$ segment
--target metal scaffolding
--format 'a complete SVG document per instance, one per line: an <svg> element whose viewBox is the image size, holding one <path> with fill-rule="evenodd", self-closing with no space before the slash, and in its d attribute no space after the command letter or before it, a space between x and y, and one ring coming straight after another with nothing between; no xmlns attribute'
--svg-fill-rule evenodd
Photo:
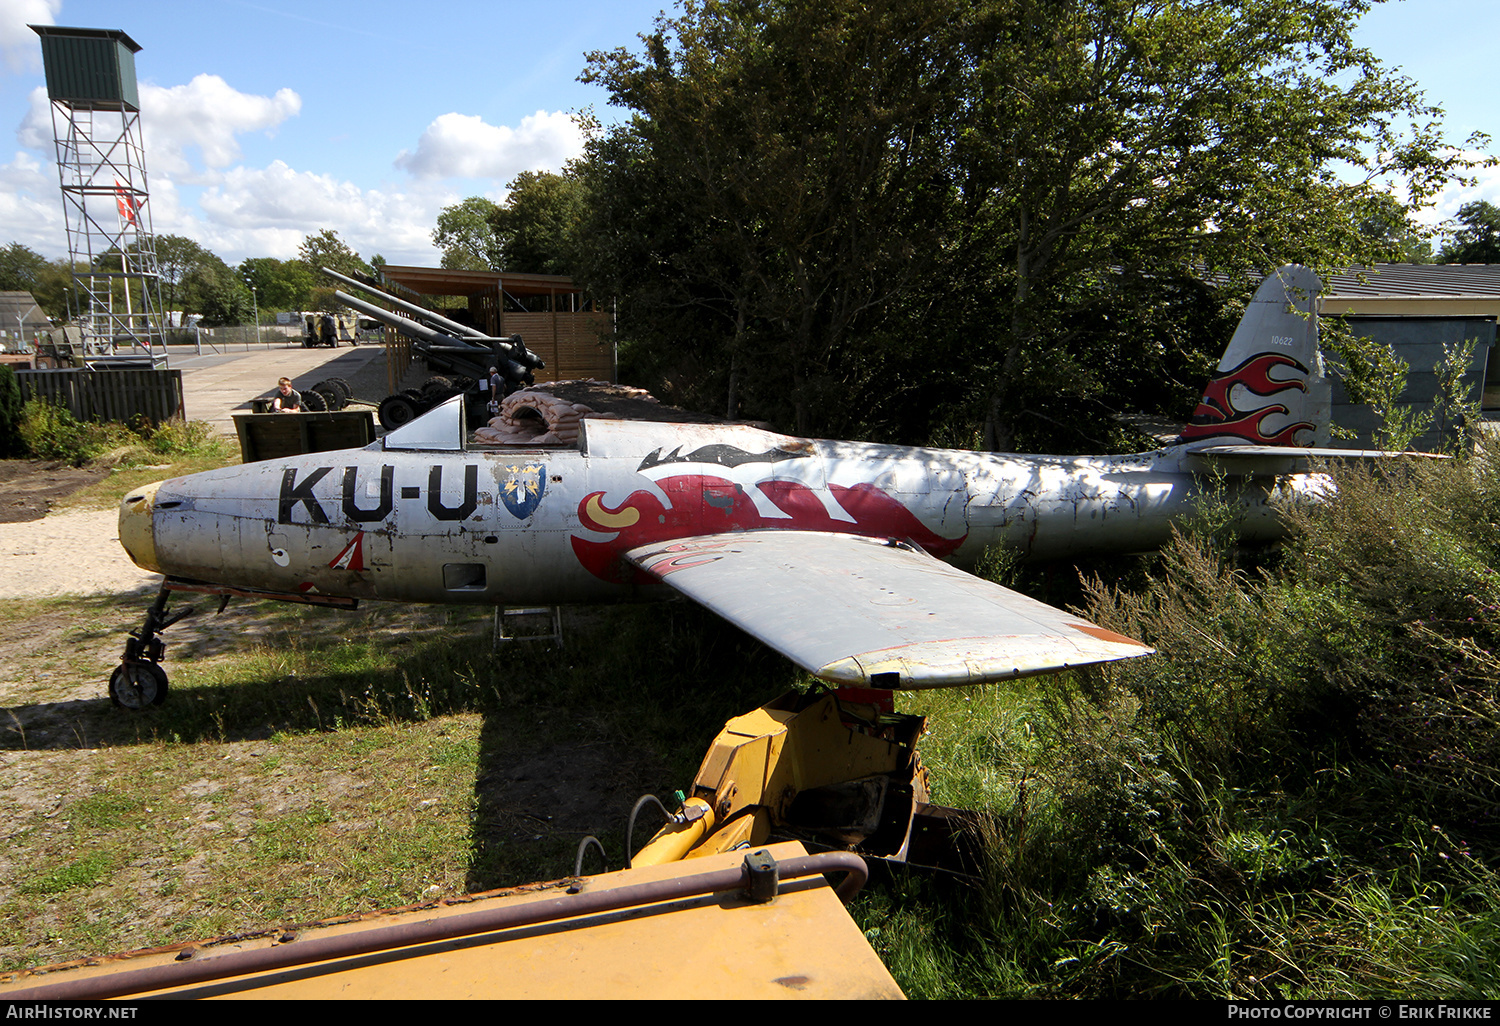
<svg viewBox="0 0 1500 1026"><path fill-rule="evenodd" d="M81 333L87 363L166 365L159 272L149 204L149 192L132 56L140 47L120 31L31 26L42 38L69 252L76 287L70 299L70 313Z"/></svg>

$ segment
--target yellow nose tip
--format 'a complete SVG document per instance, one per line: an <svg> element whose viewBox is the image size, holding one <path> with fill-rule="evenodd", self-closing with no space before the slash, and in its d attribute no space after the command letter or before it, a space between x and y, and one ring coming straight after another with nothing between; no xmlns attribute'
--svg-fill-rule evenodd
<svg viewBox="0 0 1500 1026"><path fill-rule="evenodd" d="M136 565L149 571L160 572L155 551L153 521L153 510L155 496L161 481L130 491L122 500L119 515L119 538L127 554Z"/></svg>

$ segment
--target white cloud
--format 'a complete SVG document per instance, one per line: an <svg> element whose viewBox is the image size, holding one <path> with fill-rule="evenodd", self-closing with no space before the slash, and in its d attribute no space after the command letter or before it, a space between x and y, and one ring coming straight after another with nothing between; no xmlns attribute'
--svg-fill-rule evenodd
<svg viewBox="0 0 1500 1026"><path fill-rule="evenodd" d="M245 132L260 131L269 132L301 111L301 98L290 88L281 88L272 98L239 92L217 75L199 74L187 84L166 88L145 84L140 87L142 122L149 169L181 177L195 174L187 151L197 148L204 168L215 169L230 166L242 157L236 136Z"/></svg>
<svg viewBox="0 0 1500 1026"><path fill-rule="evenodd" d="M66 244L62 221L62 202L54 167L49 163L44 165L26 152L18 152L9 163L0 164L0 223L5 229L2 243L19 242L51 259L66 255Z"/></svg>
<svg viewBox="0 0 1500 1026"><path fill-rule="evenodd" d="M1434 202L1430 218L1424 217L1430 223L1448 221L1456 216L1460 207L1464 204L1481 200L1500 206L1500 166L1477 169L1472 175L1475 180L1473 185L1451 184L1443 189ZM1487 159L1489 155L1477 151L1465 154L1473 159Z"/></svg>
<svg viewBox="0 0 1500 1026"><path fill-rule="evenodd" d="M33 24L50 25L55 24L55 17L62 5L60 0L0 0L0 62L8 72L17 73L40 70L42 66L40 39L28 26Z"/></svg>
<svg viewBox="0 0 1500 1026"><path fill-rule="evenodd" d="M198 205L211 220L233 227L295 226L326 217L344 218L364 215L364 197L360 189L351 183L338 181L331 176L296 171L278 159L264 169L234 168L224 174L220 183L205 191Z"/></svg>
<svg viewBox="0 0 1500 1026"><path fill-rule="evenodd" d="M583 152L583 133L569 115L563 112L539 111L522 119L518 127L487 125L481 117L449 113L437 117L421 134L415 152L403 150L394 163L419 179L459 178L489 178L507 181L523 171L560 170L567 161Z"/></svg>
<svg viewBox="0 0 1500 1026"><path fill-rule="evenodd" d="M204 74L170 88L141 83L142 123L151 196L150 215L156 233L189 236L233 264L247 256L292 257L305 236L330 227L366 258L378 252L394 263L433 264L440 256L429 239L440 208L480 188L500 200L501 184L525 170L556 170L582 151L583 136L568 114L539 111L513 127L486 125L481 118L449 113L432 121L412 152L402 152L396 163L412 175L398 186L365 187L331 174L301 171L279 160L261 168L244 167L239 140L246 132L270 132L301 111L302 99L289 88L267 97L240 92L217 76ZM27 95L27 111L16 136L22 150L10 164L0 165L0 222L9 228L7 235L51 256L61 256L66 243L56 177L51 106L41 86ZM448 180L475 178L495 183L491 189Z"/></svg>
<svg viewBox="0 0 1500 1026"><path fill-rule="evenodd" d="M54 148L54 131L51 118L51 104L44 86L37 86L29 93L27 111L19 127L17 137L20 144L29 148L46 150L50 153Z"/></svg>
<svg viewBox="0 0 1500 1026"><path fill-rule="evenodd" d="M184 184L206 184L215 180L218 169L230 166L242 157L236 136L247 132L270 131L300 111L301 99L293 90L282 88L272 98L243 93L230 87L221 77L199 74L189 84L166 88L145 84L140 86L142 111L140 121L147 170L153 185L167 175ZM38 86L28 95L28 108L16 135L21 146L52 153L55 147L52 107L44 87ZM94 135L101 137L120 130L119 115L106 112L94 113ZM113 128L107 127L102 119L114 118Z"/></svg>
<svg viewBox="0 0 1500 1026"><path fill-rule="evenodd" d="M199 74L187 84L167 88L146 84L140 85L141 123L148 172L201 177L189 155L196 148L204 169L226 168L242 156L236 136L250 131L271 132L285 120L300 113L302 100L292 89L282 88L272 98L239 92L217 75ZM51 151L55 145L51 106L45 88L39 85L30 92L27 112L17 133L21 145Z"/></svg>
<svg viewBox="0 0 1500 1026"><path fill-rule="evenodd" d="M365 189L331 176L295 170L280 160L263 169L234 168L225 173L219 183L204 191L197 202L204 219L198 240L215 251L292 258L304 237L326 228L336 229L344 241L366 258L379 251L393 262L429 261L437 257L429 238L439 207L453 198L422 190L399 192Z"/></svg>

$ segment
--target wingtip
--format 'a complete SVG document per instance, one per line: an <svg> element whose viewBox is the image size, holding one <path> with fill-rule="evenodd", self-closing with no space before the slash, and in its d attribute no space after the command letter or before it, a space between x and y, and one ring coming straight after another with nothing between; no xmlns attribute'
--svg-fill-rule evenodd
<svg viewBox="0 0 1500 1026"><path fill-rule="evenodd" d="M1090 640L1055 637L995 637L954 639L901 646L851 655L824 665L813 674L828 682L844 685L873 686L876 675L895 674L902 691L974 685L1053 673L1153 654L1155 650L1141 642L1083 622L1068 624Z"/></svg>

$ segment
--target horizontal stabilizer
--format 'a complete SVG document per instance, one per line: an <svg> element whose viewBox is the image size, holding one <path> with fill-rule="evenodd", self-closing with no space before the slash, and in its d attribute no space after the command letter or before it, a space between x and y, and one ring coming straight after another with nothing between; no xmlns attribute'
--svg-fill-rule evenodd
<svg viewBox="0 0 1500 1026"><path fill-rule="evenodd" d="M701 536L639 547L627 553L627 559L777 650L815 676L835 683L906 690L967 685L1046 673L1150 654L1153 649L1048 605L960 571L905 543L845 534L776 530Z"/></svg>
<svg viewBox="0 0 1500 1026"><path fill-rule="evenodd" d="M1448 459L1444 455L1424 452L1359 449L1232 444L1228 445L1213 445L1189 450L1188 455L1226 462L1223 469L1229 474L1265 472L1284 473L1304 468L1310 460L1328 461L1361 459L1365 460L1405 458Z"/></svg>

